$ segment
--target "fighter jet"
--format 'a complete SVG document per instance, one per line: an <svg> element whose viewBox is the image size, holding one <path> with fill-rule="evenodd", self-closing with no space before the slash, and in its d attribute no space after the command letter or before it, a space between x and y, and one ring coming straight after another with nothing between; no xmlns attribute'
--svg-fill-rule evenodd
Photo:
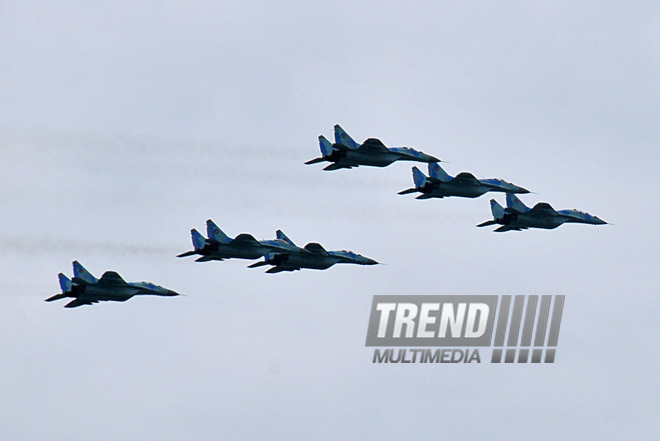
<svg viewBox="0 0 660 441"><path fill-rule="evenodd" d="M565 223L582 223L596 225L608 224L606 222L595 216L576 210L571 209L555 211L549 204L544 202L538 203L531 209L523 204L513 193L507 193L507 206L505 209L493 199L490 202L494 220L487 221L476 226L480 227L498 224L503 225L493 231L500 232L514 230L518 231L531 228L553 229Z"/></svg>
<svg viewBox="0 0 660 441"><path fill-rule="evenodd" d="M398 193L401 195L420 192L416 199L442 198L452 196L474 198L481 196L487 192L492 192L529 193L527 189L515 185L499 179L478 179L472 174L464 171L453 178L443 170L438 163L431 163L428 165L429 177L425 176L416 166L412 168L413 179L415 187L404 190Z"/></svg>
<svg viewBox="0 0 660 441"><path fill-rule="evenodd" d="M332 163L323 170L333 170L356 167L361 165L366 166L385 167L396 161L441 162L437 158L408 147L386 147L379 139L369 138L361 144L356 143L339 125L334 125L335 144L330 143L323 135L318 137L322 156L306 162L305 164L312 164L327 161Z"/></svg>
<svg viewBox="0 0 660 441"><path fill-rule="evenodd" d="M244 233L237 236L233 239L230 238L210 219L206 221L208 240L195 229L191 230L192 241L194 250L180 254L176 257L184 257L194 255L200 255L196 262L204 262L214 260L220 261L231 258L250 259L257 259L274 250L288 249L293 248L284 242L276 240L271 240L257 241L252 235Z"/></svg>
<svg viewBox="0 0 660 441"><path fill-rule="evenodd" d="M103 301L125 301L136 295L178 296L177 292L162 287L148 282L125 282L120 275L113 271L106 271L99 280L92 275L78 262L73 261L74 276L72 280L60 272L58 276L62 292L44 300L48 302L65 298L74 298L74 300L66 304L65 308L72 308L84 305L89 305Z"/></svg>
<svg viewBox="0 0 660 441"><path fill-rule="evenodd" d="M273 265L265 272L270 273L276 273L284 271L295 271L304 268L324 270L338 263L349 263L363 265L374 265L379 263L374 260L367 258L353 252L344 250L340 251L326 251L319 243L309 243L303 248L297 247L281 230L277 230L277 239L286 243L295 248L287 252L285 250L270 252L264 256L264 260L248 266L252 268L268 265Z"/></svg>

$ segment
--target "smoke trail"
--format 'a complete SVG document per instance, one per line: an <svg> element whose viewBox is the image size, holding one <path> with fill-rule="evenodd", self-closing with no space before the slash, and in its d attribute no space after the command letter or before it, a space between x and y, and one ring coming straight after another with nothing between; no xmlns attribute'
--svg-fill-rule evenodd
<svg viewBox="0 0 660 441"><path fill-rule="evenodd" d="M72 255L79 254L98 254L114 256L155 256L173 254L177 250L163 245L143 244L121 244L116 242L98 241L89 241L77 239L55 239L47 237L37 238L33 237L0 235L0 255L28 254L32 256L37 256L49 254L59 254L64 253Z"/></svg>

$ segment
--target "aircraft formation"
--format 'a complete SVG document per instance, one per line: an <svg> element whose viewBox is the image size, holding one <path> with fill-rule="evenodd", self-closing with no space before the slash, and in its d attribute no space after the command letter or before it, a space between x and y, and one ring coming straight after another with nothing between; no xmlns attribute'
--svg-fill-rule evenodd
<svg viewBox="0 0 660 441"><path fill-rule="evenodd" d="M275 273L285 271L296 271L304 268L315 269L326 269L338 263L348 263L362 265L372 265L379 264L375 260L362 256L351 251L327 251L319 243L309 243L302 248L297 246L279 229L276 233L276 239L257 241L252 235L245 233L240 234L233 239L227 236L211 219L206 221L208 238L203 237L196 229L190 230L194 249L178 255L177 257L185 257L195 255L201 255L195 261L202 262L216 260L220 261L233 258L254 260L264 257L263 261L249 265L250 268L271 265L266 273Z"/></svg>
<svg viewBox="0 0 660 441"><path fill-rule="evenodd" d="M531 193L527 189L500 179L478 179L470 172L462 172L453 177L446 173L439 164L440 160L409 147L386 147L379 139L369 138L359 145L338 125L334 125L335 144L331 144L324 136L318 136L322 156L304 163L313 164L326 161L332 163L323 170L333 170L363 166L371 166L384 167L398 160L422 162L428 163L428 177L415 166L412 169L414 187L399 192L400 195L420 193L415 199L424 199L453 197L476 198L488 192L506 192L507 205L505 209L495 201L491 199L491 208L494 219L477 225L479 227L497 224L501 225L495 232L518 231L530 228L553 229L565 223L579 223L599 225L608 223L597 217L575 209L555 211L548 203L538 203L531 209L525 206L514 194L522 194Z"/></svg>
<svg viewBox="0 0 660 441"><path fill-rule="evenodd" d="M494 198L490 202L493 219L482 223L478 227L499 225L494 232L519 231L531 228L553 229L565 223L577 223L600 225L608 223L597 217L574 209L556 210L543 201L530 208L525 206L515 194L531 193L527 189L500 179L478 179L470 172L462 172L453 177L446 173L439 164L440 159L409 147L387 147L377 138L368 138L360 145L339 126L334 125L334 143L330 143L323 135L318 136L321 156L304 163L311 164L330 162L323 170L349 169L361 166L386 167L396 161L412 161L428 164L428 177L416 166L412 167L414 187L399 192L400 195L419 193L416 199L427 199L452 197L477 198L488 192L506 193L506 207L502 207ZM199 256L195 262L219 261L234 259L260 260L247 267L251 268L269 266L267 273L274 273L307 269L325 270L336 264L375 265L379 262L350 251L327 251L320 243L311 242L302 247L295 245L281 230L277 230L275 239L259 241L253 236L244 232L231 239L210 219L206 221L207 238L195 229L191 230L193 250L182 253L176 257ZM115 271L106 271L100 279L94 278L79 262L73 261L74 276L71 280L62 273L58 275L62 292L45 300L49 302L65 298L74 298L64 306L69 308L96 303L100 301L125 301L137 295L178 296L176 292L148 282L125 282Z"/></svg>

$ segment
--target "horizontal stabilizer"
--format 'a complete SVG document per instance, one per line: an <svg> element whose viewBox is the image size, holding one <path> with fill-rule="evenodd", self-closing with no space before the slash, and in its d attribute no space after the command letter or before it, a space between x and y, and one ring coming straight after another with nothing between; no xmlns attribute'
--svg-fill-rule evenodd
<svg viewBox="0 0 660 441"><path fill-rule="evenodd" d="M180 254L175 257L186 257L197 254L197 252L193 250L194 251L188 251Z"/></svg>
<svg viewBox="0 0 660 441"><path fill-rule="evenodd" d="M420 191L416 188L411 188L404 190L397 193L397 194L402 195L414 193Z"/></svg>
<svg viewBox="0 0 660 441"><path fill-rule="evenodd" d="M254 268L264 266L269 264L267 262L262 260L263 261L259 261L248 266L248 268Z"/></svg>
<svg viewBox="0 0 660 441"><path fill-rule="evenodd" d="M50 302L69 297L65 294L57 294L47 299L45 299L46 302Z"/></svg>
<svg viewBox="0 0 660 441"><path fill-rule="evenodd" d="M482 227L489 226L497 224L498 223L493 220L488 220L490 221L487 221L477 225L477 227Z"/></svg>
<svg viewBox="0 0 660 441"><path fill-rule="evenodd" d="M308 161L303 164L309 165L318 163L326 161L326 159L322 157L320 157Z"/></svg>
<svg viewBox="0 0 660 441"><path fill-rule="evenodd" d="M443 198L443 196L433 196L427 193L425 193L416 197L415 199L420 199L420 200L433 198L434 197L439 198Z"/></svg>

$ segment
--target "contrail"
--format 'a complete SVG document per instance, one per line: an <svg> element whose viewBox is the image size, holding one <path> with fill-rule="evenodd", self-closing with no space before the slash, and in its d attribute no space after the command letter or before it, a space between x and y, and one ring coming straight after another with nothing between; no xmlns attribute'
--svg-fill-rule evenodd
<svg viewBox="0 0 660 441"><path fill-rule="evenodd" d="M148 256L152 256L173 254L177 249L159 245L155 246L152 244L136 245L135 243L129 244L122 244L115 242L93 241L88 241L76 239L55 239L48 237L42 237L40 238L0 235L0 254L9 255L20 253L35 256L47 254L59 254L63 253L72 254L90 253L97 254L120 256L129 256L133 255Z"/></svg>

